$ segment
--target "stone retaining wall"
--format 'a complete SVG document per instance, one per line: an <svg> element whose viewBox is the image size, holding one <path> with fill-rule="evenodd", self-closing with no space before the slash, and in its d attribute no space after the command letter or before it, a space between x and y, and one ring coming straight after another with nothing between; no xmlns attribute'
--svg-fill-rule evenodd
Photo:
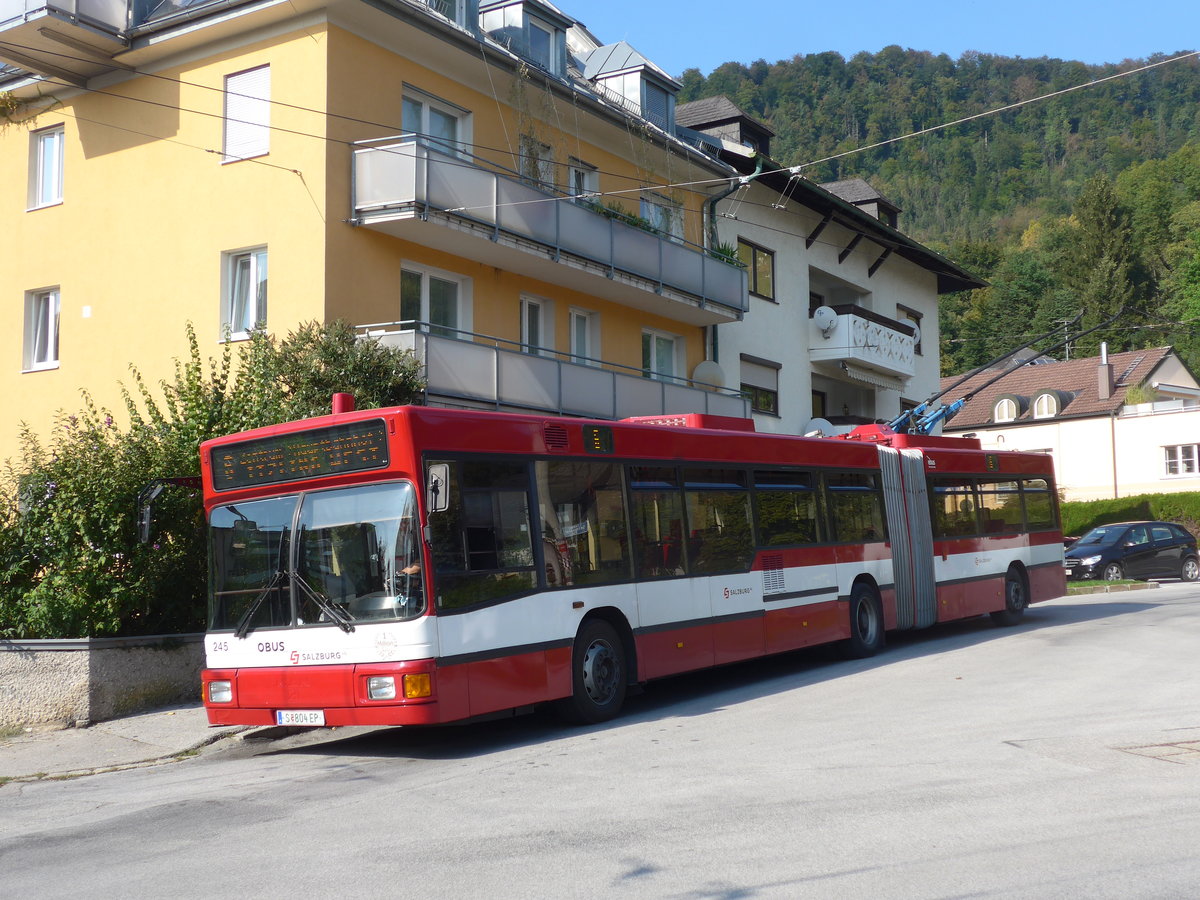
<svg viewBox="0 0 1200 900"><path fill-rule="evenodd" d="M200 671L204 665L203 634L130 638L0 641L0 726L43 724L85 724L119 717L133 712L200 698Z"/></svg>

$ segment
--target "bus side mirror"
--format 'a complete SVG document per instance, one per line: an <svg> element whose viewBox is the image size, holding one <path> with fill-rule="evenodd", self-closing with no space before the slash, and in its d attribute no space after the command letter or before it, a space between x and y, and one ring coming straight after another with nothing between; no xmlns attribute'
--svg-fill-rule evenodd
<svg viewBox="0 0 1200 900"><path fill-rule="evenodd" d="M428 466L426 491L428 509L430 513L447 511L449 504L449 466L445 463L439 463Z"/></svg>
<svg viewBox="0 0 1200 900"><path fill-rule="evenodd" d="M150 542L153 513L153 502L163 492L164 484L160 482L153 482L140 492L138 499L139 507L137 525L138 541L144 545Z"/></svg>

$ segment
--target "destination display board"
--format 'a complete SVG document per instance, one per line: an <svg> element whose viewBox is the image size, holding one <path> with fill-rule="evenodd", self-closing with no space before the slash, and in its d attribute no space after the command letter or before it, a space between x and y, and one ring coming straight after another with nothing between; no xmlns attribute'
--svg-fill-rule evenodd
<svg viewBox="0 0 1200 900"><path fill-rule="evenodd" d="M386 428L383 420L369 420L225 445L211 449L210 456L214 490L219 491L304 480L317 477L384 468L389 464Z"/></svg>

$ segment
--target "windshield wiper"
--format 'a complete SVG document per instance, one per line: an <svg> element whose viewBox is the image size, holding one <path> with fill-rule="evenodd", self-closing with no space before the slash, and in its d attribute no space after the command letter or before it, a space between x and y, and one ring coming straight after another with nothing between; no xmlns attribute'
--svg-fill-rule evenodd
<svg viewBox="0 0 1200 900"><path fill-rule="evenodd" d="M309 586L302 577L292 574L293 584L310 599L344 631L349 633L354 631L353 618L345 611L336 606L328 597Z"/></svg>
<svg viewBox="0 0 1200 900"><path fill-rule="evenodd" d="M280 569L275 572L262 591L249 606L239 620L234 633L237 638L245 638L249 632L252 619L267 597L274 591L279 589L290 577L288 573Z"/></svg>

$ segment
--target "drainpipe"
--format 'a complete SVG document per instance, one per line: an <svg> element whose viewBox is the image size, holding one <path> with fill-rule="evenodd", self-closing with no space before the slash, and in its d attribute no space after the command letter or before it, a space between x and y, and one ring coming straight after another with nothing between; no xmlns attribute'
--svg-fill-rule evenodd
<svg viewBox="0 0 1200 900"><path fill-rule="evenodd" d="M716 195L707 202L709 229L709 251L713 250L718 242L716 204L751 182L763 174L764 157L761 153L756 155L756 168L752 174L741 176L736 183L723 192ZM712 361L719 362L718 355L717 325L708 326L709 335L708 346Z"/></svg>

